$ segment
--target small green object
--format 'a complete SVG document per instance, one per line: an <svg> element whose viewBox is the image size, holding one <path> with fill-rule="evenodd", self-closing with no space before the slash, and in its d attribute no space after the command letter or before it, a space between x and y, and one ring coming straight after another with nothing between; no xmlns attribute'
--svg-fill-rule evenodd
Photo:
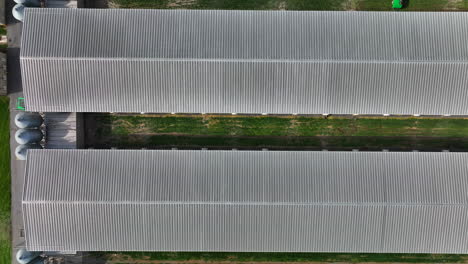
<svg viewBox="0 0 468 264"><path fill-rule="evenodd" d="M403 6L403 1L401 0L392 0L392 8L397 9L401 9Z"/></svg>
<svg viewBox="0 0 468 264"><path fill-rule="evenodd" d="M24 98L22 97L18 97L16 103L16 109L19 110L23 110L23 111L25 110L24 103Z"/></svg>

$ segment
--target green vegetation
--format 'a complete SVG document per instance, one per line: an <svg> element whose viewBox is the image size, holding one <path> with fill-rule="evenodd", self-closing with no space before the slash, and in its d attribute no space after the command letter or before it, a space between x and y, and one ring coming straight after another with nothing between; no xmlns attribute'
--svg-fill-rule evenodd
<svg viewBox="0 0 468 264"><path fill-rule="evenodd" d="M8 45L6 44L0 44L0 52L6 53L7 51Z"/></svg>
<svg viewBox="0 0 468 264"><path fill-rule="evenodd" d="M457 2L464 2L462 1L440 0L410 0L405 2L409 3L401 10L412 11L441 11L453 9L459 9L461 10L465 8ZM392 6L386 5L387 1L369 0L360 1L358 10L379 11L390 11Z"/></svg>
<svg viewBox="0 0 468 264"><path fill-rule="evenodd" d="M202 148L219 149L227 149L231 148L246 149L257 149L267 148L271 150L320 150L324 149L345 151L349 150L358 149L364 151L379 151L383 149L387 149L395 151L410 151L414 150L429 151L439 151L443 150L462 151L468 151L468 138L423 138L401 137L240 137L218 136L175 136L171 135L149 136L129 135L113 137L111 141L88 145L88 147L105 148L115 147L123 149L138 149L142 148L157 149L168 149L173 147L183 149L198 149Z"/></svg>
<svg viewBox="0 0 468 264"><path fill-rule="evenodd" d="M202 9L211 9L258 10L291 9L292 10L333 10L340 9L343 0L310 1L298 0L287 0L283 1L279 0L110 0L116 5L121 8L156 8L160 9L167 8L179 8Z"/></svg>
<svg viewBox="0 0 468 264"><path fill-rule="evenodd" d="M216 261L251 262L262 262L266 261L275 262L368 262L390 262L423 263L459 263L466 262L467 255L451 255L429 254L371 254L349 253L236 253L214 252L212 253L198 252L109 252L104 253L96 253L97 257L123 263L129 261L141 259L163 261L167 260L174 261L181 261L194 260L211 262Z"/></svg>
<svg viewBox="0 0 468 264"><path fill-rule="evenodd" d="M4 25L0 25L0 36L7 35L7 33L6 26Z"/></svg>
<svg viewBox="0 0 468 264"><path fill-rule="evenodd" d="M8 97L0 96L0 191L0 263L11 263L11 251L10 228L10 212L11 208L10 181L10 164L9 141L9 104Z"/></svg>
<svg viewBox="0 0 468 264"><path fill-rule="evenodd" d="M171 115L124 115L92 114L87 116L87 122L92 122L87 126L96 130L87 129L86 140L88 147L106 148L110 147L127 148L168 148L172 147L185 148L232 148L309 149L351 150L355 148L363 150L379 150L383 149L398 150L441 150L446 149L462 151L468 150L468 119L458 118L382 117L331 117L327 118L319 117L285 116L257 116Z"/></svg>
<svg viewBox="0 0 468 264"><path fill-rule="evenodd" d="M156 8L160 9L171 8L204 9L224 9L247 10L276 10L280 9L293 10L354 10L377 11L389 11L393 10L391 1L373 0L325 0L321 1L303 0L111 0L111 6L122 8ZM433 11L456 10L468 10L468 5L467 1L459 0L406 0L404 10L413 11Z"/></svg>
<svg viewBox="0 0 468 264"><path fill-rule="evenodd" d="M102 126L102 129L111 129L112 134L117 135L140 134L144 135L157 134L219 135L240 136L417 136L440 137L468 137L468 118L435 118L413 117L362 117L358 118L348 117L330 117L326 118L320 117L286 116L225 116L203 115L184 116L152 115L96 115L95 117Z"/></svg>

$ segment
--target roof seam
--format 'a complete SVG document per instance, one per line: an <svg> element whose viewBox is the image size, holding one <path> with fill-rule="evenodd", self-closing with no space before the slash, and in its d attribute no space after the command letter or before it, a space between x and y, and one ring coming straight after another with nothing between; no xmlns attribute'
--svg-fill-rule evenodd
<svg viewBox="0 0 468 264"><path fill-rule="evenodd" d="M431 61L427 60L421 61L401 60L323 60L303 59L305 60L297 59L298 60L292 59L226 59L222 58L218 59L189 58L134 58L114 57L110 58L100 57L43 57L25 56L21 56L21 60L56 60L79 61L160 61L167 62L171 61L184 62L260 62L283 63L323 63L394 63L399 64L403 63L414 64L445 64L449 63L456 64L468 64L468 61L463 60L457 61L449 60L445 61L443 60Z"/></svg>
<svg viewBox="0 0 468 264"><path fill-rule="evenodd" d="M35 201L27 200L23 200L23 204L107 204L135 205L133 204L144 205L146 204L151 205L238 205L261 206L336 206L467 206L467 203L446 203L448 204L440 203L396 203L392 202L388 203L382 202L349 202L345 203L335 202L310 202L312 203L300 202L296 203L292 202L194 202L178 202L170 201L172 202L158 201L68 201L46 200L42 201L34 200Z"/></svg>

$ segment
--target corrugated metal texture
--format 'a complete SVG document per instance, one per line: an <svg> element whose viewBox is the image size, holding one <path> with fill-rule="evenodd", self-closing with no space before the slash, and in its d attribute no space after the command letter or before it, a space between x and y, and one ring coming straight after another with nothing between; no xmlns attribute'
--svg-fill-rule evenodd
<svg viewBox="0 0 468 264"><path fill-rule="evenodd" d="M146 10L106 9L102 10L72 9L26 9L22 51L22 57L108 58L195 59L315 60L388 61L468 61L468 48L466 44L468 28L468 14L461 12L428 13L418 12L347 12L249 11L199 10Z"/></svg>
<svg viewBox="0 0 468 264"><path fill-rule="evenodd" d="M383 247L386 251L391 252L409 251L412 252L427 252L468 253L467 233L468 231L468 211L466 205L458 206L400 206L388 207L385 216L385 230Z"/></svg>
<svg viewBox="0 0 468 264"><path fill-rule="evenodd" d="M111 150L30 150L28 154L23 209L28 250L139 251L258 251L331 252L403 252L468 253L468 226L467 195L468 180L467 153L294 152L217 151Z"/></svg>
<svg viewBox="0 0 468 264"><path fill-rule="evenodd" d="M252 151L220 151L120 150L116 151L108 150L32 150L28 160L28 183L24 198L25 201L86 201L109 202L123 201L144 202L183 202L286 203L392 203L415 204L465 204L467 200L466 188L468 187L468 154L460 153L432 153L318 152L270 151L266 152Z"/></svg>
<svg viewBox="0 0 468 264"><path fill-rule="evenodd" d="M289 206L271 205L225 204L217 205L195 204L88 204L76 203L62 204L52 203L30 204L22 204L25 217L26 243L28 250L129 251L194 251L287 252L383 252L406 253L467 253L467 211L465 207L419 206L307 205L293 205Z"/></svg>
<svg viewBox="0 0 468 264"><path fill-rule="evenodd" d="M349 63L269 62L149 61L35 60L23 59L22 68L24 73L23 86L31 88L24 90L27 106L30 111L122 112L157 112L168 113L172 112L221 113L290 113L395 114L468 114L466 103L468 96L468 64L448 63L433 64L429 63Z"/></svg>
<svg viewBox="0 0 468 264"><path fill-rule="evenodd" d="M111 251L120 250L143 251L286 251L305 252L309 251L370 252L379 251L381 243L381 227L383 212L383 207L361 206L292 205L287 207L276 205L233 205L179 204L175 205L157 204L42 204L23 204L23 210L25 217L26 245L29 250L65 250L71 248L82 251Z"/></svg>
<svg viewBox="0 0 468 264"><path fill-rule="evenodd" d="M468 13L337 12L245 11L183 10L157 10L27 9L23 30L21 64L26 108L31 111L60 112L145 112L230 113L323 114L440 114L467 115L468 82L466 73L468 69Z"/></svg>

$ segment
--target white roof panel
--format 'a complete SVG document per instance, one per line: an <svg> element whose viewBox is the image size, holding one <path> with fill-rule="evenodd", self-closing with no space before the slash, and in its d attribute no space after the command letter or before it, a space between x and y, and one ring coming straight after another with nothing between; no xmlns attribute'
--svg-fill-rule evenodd
<svg viewBox="0 0 468 264"><path fill-rule="evenodd" d="M467 189L468 185L467 153L424 153L244 151L94 150L29 150L28 155L23 207L28 250L129 251L262 251L311 252L373 252L468 253Z"/></svg>

